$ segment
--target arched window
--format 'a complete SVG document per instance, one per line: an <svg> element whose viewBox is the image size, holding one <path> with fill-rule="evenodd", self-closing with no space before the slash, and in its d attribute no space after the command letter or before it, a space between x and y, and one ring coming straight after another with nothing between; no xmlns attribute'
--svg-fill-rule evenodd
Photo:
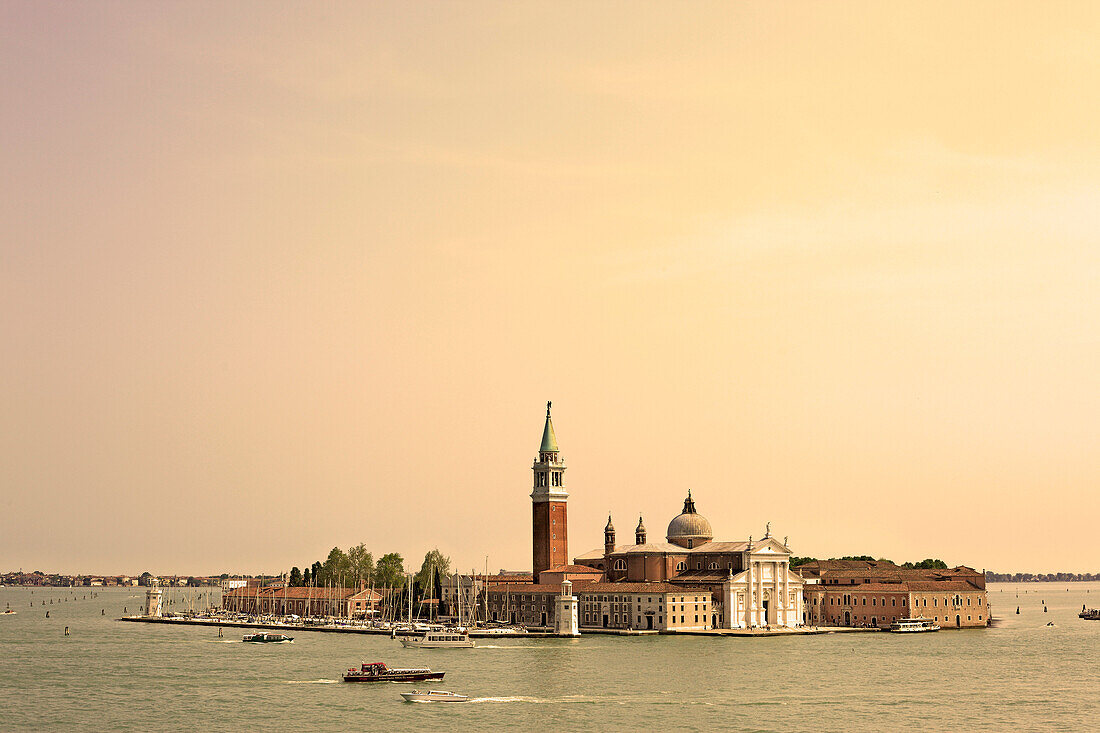
<svg viewBox="0 0 1100 733"><path fill-rule="evenodd" d="M718 563L716 562L711 562L709 566L710 571L711 570L717 570L718 568Z"/></svg>
<svg viewBox="0 0 1100 733"><path fill-rule="evenodd" d="M677 571L682 571L686 570L686 563L683 561L681 561L677 563L676 568Z"/></svg>
<svg viewBox="0 0 1100 733"><path fill-rule="evenodd" d="M617 559L614 563L614 570L626 570L626 563L624 559Z"/></svg>

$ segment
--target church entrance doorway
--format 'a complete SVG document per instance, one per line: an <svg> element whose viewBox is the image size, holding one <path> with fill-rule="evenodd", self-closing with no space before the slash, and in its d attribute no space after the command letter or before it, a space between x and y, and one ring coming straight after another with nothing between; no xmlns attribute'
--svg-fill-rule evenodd
<svg viewBox="0 0 1100 733"><path fill-rule="evenodd" d="M851 616L850 611L844 611L844 626L851 626Z"/></svg>
<svg viewBox="0 0 1100 733"><path fill-rule="evenodd" d="M609 624L609 617L606 613L603 616L603 628L607 628Z"/></svg>
<svg viewBox="0 0 1100 733"><path fill-rule="evenodd" d="M764 599L762 602L763 606L764 616L764 621L765 625L770 625L771 621L771 616L769 611L770 601L769 599Z"/></svg>

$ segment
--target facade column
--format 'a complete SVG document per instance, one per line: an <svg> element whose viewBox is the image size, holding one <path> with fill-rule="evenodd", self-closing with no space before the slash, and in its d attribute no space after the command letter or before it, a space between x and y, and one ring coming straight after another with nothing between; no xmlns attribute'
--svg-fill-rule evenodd
<svg viewBox="0 0 1100 733"><path fill-rule="evenodd" d="M774 561L771 563L773 576L772 581L773 590L772 595L776 600L774 618L777 625L781 623L782 610L785 605L785 599L779 598L780 584L780 579L778 573L778 563ZM769 625L772 619L768 619Z"/></svg>
<svg viewBox="0 0 1100 733"><path fill-rule="evenodd" d="M763 588L762 567L762 563L758 562L756 564L757 594L756 609L757 625L760 625L760 612L763 608Z"/></svg>
<svg viewBox="0 0 1100 733"><path fill-rule="evenodd" d="M782 583L784 602L784 617L782 623L783 626L790 626L790 619L791 613L790 602L788 570L788 563L784 562L779 565L782 573Z"/></svg>
<svg viewBox="0 0 1100 733"><path fill-rule="evenodd" d="M754 604L755 584L754 580L753 563L750 561L746 562L747 574L745 606L743 617L744 627L749 629L752 625L752 609Z"/></svg>

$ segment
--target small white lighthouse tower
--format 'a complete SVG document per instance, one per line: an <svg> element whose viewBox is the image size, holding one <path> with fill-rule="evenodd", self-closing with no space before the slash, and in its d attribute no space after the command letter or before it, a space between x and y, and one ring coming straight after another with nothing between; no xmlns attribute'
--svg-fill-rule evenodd
<svg viewBox="0 0 1100 733"><path fill-rule="evenodd" d="M572 582L565 578L562 583L561 595L556 599L555 618L555 634L559 636L579 636L578 600L572 593Z"/></svg>
<svg viewBox="0 0 1100 733"><path fill-rule="evenodd" d="M145 616L162 616L162 592L160 588L152 584L146 592Z"/></svg>

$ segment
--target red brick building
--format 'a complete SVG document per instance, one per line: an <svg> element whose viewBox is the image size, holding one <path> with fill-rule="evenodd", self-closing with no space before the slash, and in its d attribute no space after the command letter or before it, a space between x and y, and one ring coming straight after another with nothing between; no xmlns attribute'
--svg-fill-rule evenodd
<svg viewBox="0 0 1100 733"><path fill-rule="evenodd" d="M923 617L934 621L944 628L980 628L989 624L989 609L984 574L964 566L947 569L918 569L901 567L887 561L829 560L809 563L796 569L806 580L804 587L806 623L814 625L887 627L900 618Z"/></svg>
<svg viewBox="0 0 1100 733"><path fill-rule="evenodd" d="M287 616L291 615L345 618L361 618L371 616L377 611L381 595L371 590L358 590L350 588L281 587L271 588L240 587L224 592L222 598L222 608L228 611L253 615Z"/></svg>

